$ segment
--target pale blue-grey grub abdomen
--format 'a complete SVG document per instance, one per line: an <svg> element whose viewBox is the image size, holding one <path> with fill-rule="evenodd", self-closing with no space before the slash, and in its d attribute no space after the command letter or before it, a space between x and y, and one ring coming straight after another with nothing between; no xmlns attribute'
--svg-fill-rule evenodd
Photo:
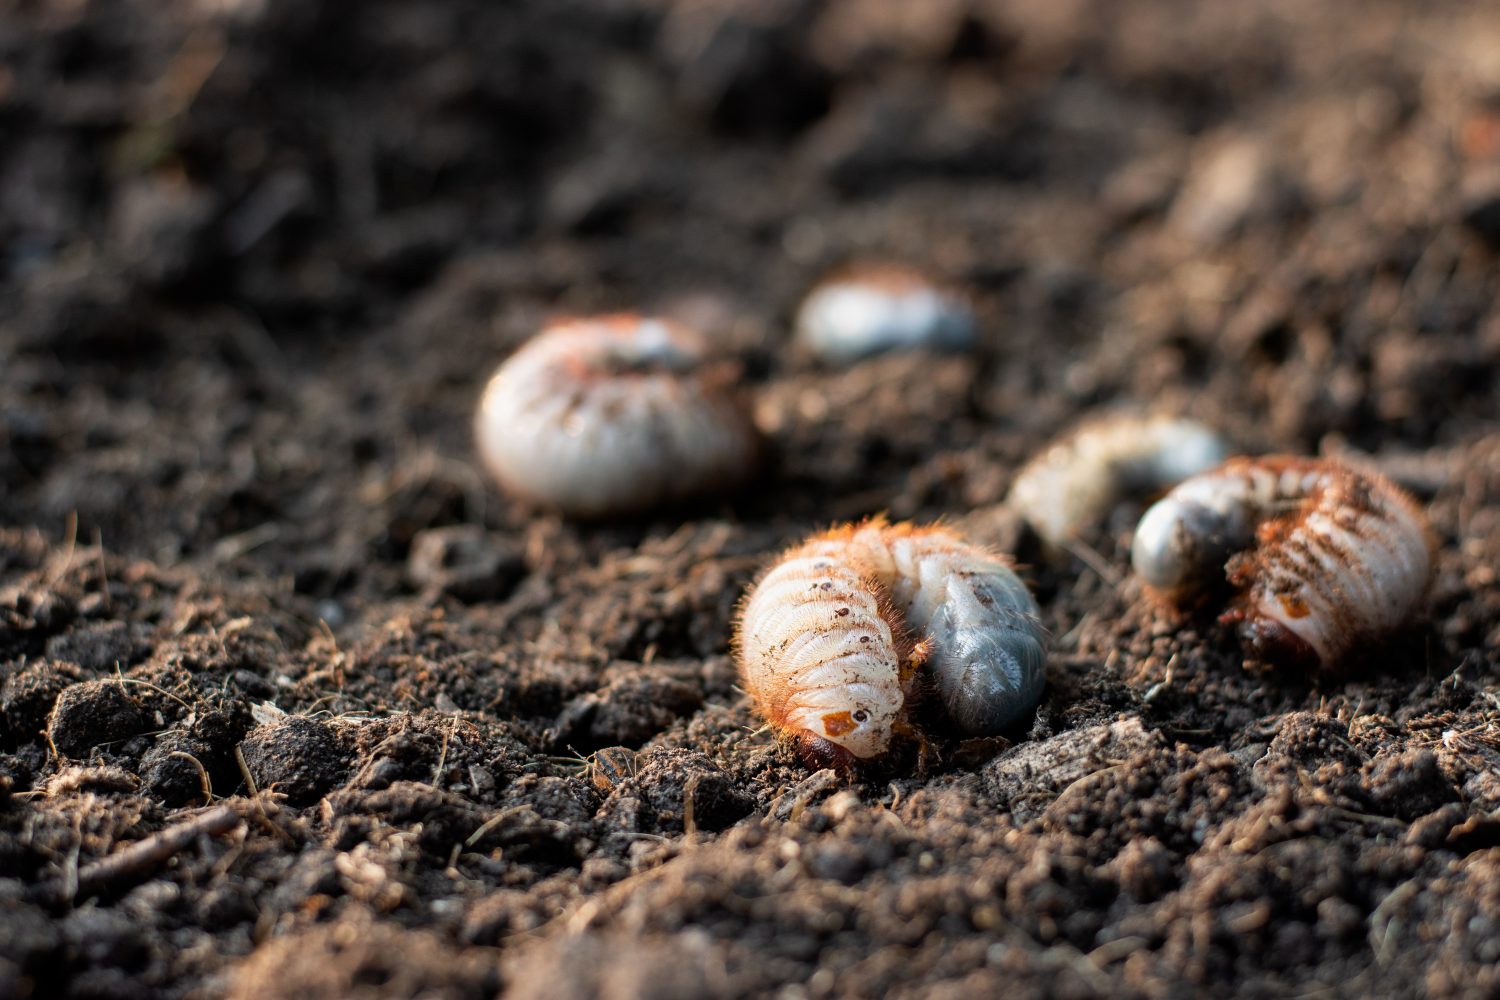
<svg viewBox="0 0 1500 1000"><path fill-rule="evenodd" d="M1020 722L1036 708L1045 683L1046 631L1041 625L1036 604L1022 582L1009 569L996 564L982 572L956 574L948 580L946 597L934 611L927 630L935 648L928 666L949 715L963 733L970 736L992 736Z"/></svg>

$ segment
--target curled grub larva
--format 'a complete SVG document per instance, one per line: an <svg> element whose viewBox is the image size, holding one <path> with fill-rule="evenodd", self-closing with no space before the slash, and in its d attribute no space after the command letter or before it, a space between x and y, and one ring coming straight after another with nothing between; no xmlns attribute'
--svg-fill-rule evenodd
<svg viewBox="0 0 1500 1000"><path fill-rule="evenodd" d="M803 301L796 319L796 339L820 360L843 365L871 355L898 350L960 351L973 347L976 339L976 322L968 300L957 291L946 289L914 269L893 265L868 265L839 271L820 282Z"/></svg>
<svg viewBox="0 0 1500 1000"><path fill-rule="evenodd" d="M507 360L487 384L475 422L476 441L484 463L501 486L516 496L575 516L590 517L637 511L735 482L752 470L759 448L757 435L735 390L737 367L728 362L709 363L701 337L670 321L623 314L561 321L549 326Z"/></svg>
<svg viewBox="0 0 1500 1000"><path fill-rule="evenodd" d="M917 733L909 712L926 689L934 691L950 724L963 736L991 735L1014 723L1035 707L1044 684L1046 639L1034 600L1005 560L943 529L875 521L821 533L787 552L753 587L742 606L735 645L743 684L773 727L796 737L800 757L811 767L845 767L885 754L896 736Z"/></svg>
<svg viewBox="0 0 1500 1000"><path fill-rule="evenodd" d="M1238 593L1223 620L1238 623L1243 640L1257 659L1303 664L1333 664L1349 651L1404 625L1417 609L1427 589L1433 563L1431 534L1426 518L1412 498L1379 475L1331 461L1277 456L1233 459L1211 471L1186 479L1146 512L1137 529L1132 549L1133 566L1148 586L1171 603L1190 604L1224 580Z"/></svg>
<svg viewBox="0 0 1500 1000"><path fill-rule="evenodd" d="M868 578L868 570L847 536L833 531L793 549L760 580L744 604L737 644L741 672L746 688L773 726L796 734L799 752L810 767L849 766L854 758L868 759L886 752L896 728L905 723L907 698L913 691L914 665L902 625L886 594Z"/></svg>
<svg viewBox="0 0 1500 1000"><path fill-rule="evenodd" d="M1221 463L1228 455L1227 445L1217 432L1191 419L1161 416L1149 417L1118 416L1091 421L1051 444L1017 473L1006 503L1022 515L1049 546L1061 547L1092 525L1098 524L1124 496L1157 493L1192 475Z"/></svg>

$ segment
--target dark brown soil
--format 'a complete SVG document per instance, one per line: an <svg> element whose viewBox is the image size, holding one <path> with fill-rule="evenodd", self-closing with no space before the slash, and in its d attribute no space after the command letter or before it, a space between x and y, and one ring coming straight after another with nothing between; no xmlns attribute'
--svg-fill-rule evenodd
<svg viewBox="0 0 1500 1000"><path fill-rule="evenodd" d="M0 945L0 996L90 997L883 996L1500 996L1500 280L1500 11L1487 2L1197 4L1181 0L509 0L181 0L177 2L0 2ZM1223 428L1245 451L1366 454L1429 502L1441 552L1425 620L1331 676L1246 673L1231 631L1150 607L1124 560L1135 507L1124 503L1073 558L1051 558L1000 504L1019 463L1076 420L1120 404L1180 409ZM753 719L727 650L735 601L770 555L818 526L883 510L894 518L947 519L1020 557L1056 638L1044 705L1013 742L939 743L934 771L900 754L853 782L809 773ZM699 324L744 364L777 460L740 494L624 523L572 524L507 501L475 471L468 421L486 372L551 313L641 306ZM986 333L977 358L895 357L824 371L789 351L788 316L821 269L855 258L907 260L974 289Z"/></svg>

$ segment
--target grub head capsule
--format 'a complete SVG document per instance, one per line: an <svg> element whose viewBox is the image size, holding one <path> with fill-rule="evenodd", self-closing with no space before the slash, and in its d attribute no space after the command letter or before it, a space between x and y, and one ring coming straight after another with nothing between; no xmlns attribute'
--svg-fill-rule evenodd
<svg viewBox="0 0 1500 1000"><path fill-rule="evenodd" d="M620 314L555 321L510 357L487 383L475 421L476 442L484 465L505 491L530 502L578 517L598 517L641 511L740 481L754 469L761 445L736 386L738 366L710 360L702 337L673 321Z"/></svg>
<svg viewBox="0 0 1500 1000"><path fill-rule="evenodd" d="M976 340L976 321L968 300L957 291L943 287L915 269L893 265L866 265L835 272L816 286L801 303L796 320L796 340L818 359L834 364L847 364L876 354L906 350L959 351L972 349Z"/></svg>

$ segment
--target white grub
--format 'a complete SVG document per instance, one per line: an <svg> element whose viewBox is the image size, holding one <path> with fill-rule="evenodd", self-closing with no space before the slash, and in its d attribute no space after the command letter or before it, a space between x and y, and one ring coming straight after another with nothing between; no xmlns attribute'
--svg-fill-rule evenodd
<svg viewBox="0 0 1500 1000"><path fill-rule="evenodd" d="M1146 585L1172 604L1194 604L1226 580L1236 595L1223 620L1238 622L1242 638L1256 660L1326 665L1404 625L1419 608L1428 587L1433 564L1432 537L1426 517L1412 498L1381 476L1334 461L1281 456L1232 459L1216 469L1184 481L1148 511L1139 524L1132 548L1132 562Z"/></svg>
<svg viewBox="0 0 1500 1000"><path fill-rule="evenodd" d="M668 320L621 314L557 321L526 343L499 368L484 391L474 426L478 451L487 469L506 491L529 502L577 517L599 517L640 511L737 482L754 469L760 442L736 389L737 365L709 361L702 337Z"/></svg>
<svg viewBox="0 0 1500 1000"><path fill-rule="evenodd" d="M1060 548L1103 520L1122 497L1156 494L1187 477L1219 464L1228 456L1228 445L1216 431L1194 420L1179 417L1118 415L1090 420L1054 442L1024 466L1014 480L1007 501L1051 547Z"/></svg>
<svg viewBox="0 0 1500 1000"><path fill-rule="evenodd" d="M774 727L797 735L799 752L812 768L849 763L848 757L867 759L882 755L890 745L895 727L905 719L905 706L913 675L902 625L866 577L867 571L848 538L831 533L812 539L787 553L751 590L740 617L737 650L744 685Z"/></svg>
<svg viewBox="0 0 1500 1000"><path fill-rule="evenodd" d="M796 340L821 361L845 365L873 355L894 351L926 350L954 352L972 349L976 340L976 321L969 301L957 291L943 287L915 269L894 265L865 265L837 271L818 284L801 303L796 320Z"/></svg>
<svg viewBox="0 0 1500 1000"><path fill-rule="evenodd" d="M1045 679L1046 636L1034 600L1004 559L941 528L876 521L824 531L786 553L750 590L739 617L735 649L744 686L773 727L796 738L799 754L808 766L848 768L886 753L897 736L917 734L908 714L922 688L934 689L954 730L963 736L992 735L1020 720L1038 704Z"/></svg>

